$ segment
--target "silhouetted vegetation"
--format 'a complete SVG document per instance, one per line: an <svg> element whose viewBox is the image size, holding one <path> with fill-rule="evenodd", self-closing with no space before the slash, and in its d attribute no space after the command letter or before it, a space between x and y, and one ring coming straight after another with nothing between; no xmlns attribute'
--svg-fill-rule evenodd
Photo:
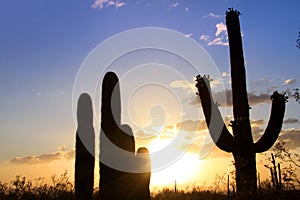
<svg viewBox="0 0 300 200"><path fill-rule="evenodd" d="M0 182L0 200L31 200L40 199L44 200L48 199L55 200L60 200L64 199L65 200L74 199L74 187L69 178L66 171L59 176L53 175L50 182L46 182L44 178L38 178L33 181L29 180L25 177L18 174L15 179L9 184Z"/></svg>
<svg viewBox="0 0 300 200"><path fill-rule="evenodd" d="M146 148L140 148L135 156L135 142L132 130L128 125L121 124L121 105L120 86L118 78L114 72L107 72L103 79L102 88L101 122L100 143L100 193L100 199L114 199L118 200L133 199L150 199L150 193L149 189L151 168L149 153ZM130 166L130 172L128 167L128 166Z"/></svg>
<svg viewBox="0 0 300 200"><path fill-rule="evenodd" d="M79 98L78 102L77 115L78 127L76 133L76 145L75 168L75 200L87 200L92 199L93 194L94 182L95 149L95 135L93 125L93 111L91 97L87 94L82 94Z"/></svg>
<svg viewBox="0 0 300 200"><path fill-rule="evenodd" d="M224 151L232 153L235 161L237 194L239 198L243 199L248 198L256 198L254 196L257 190L256 153L260 153L265 151L272 147L278 137L281 130L285 109L286 98L284 94L280 94L275 91L271 97L272 103L271 114L267 128L261 138L255 143L252 136L249 115L249 108L246 85L246 76L243 53L241 33L239 19L240 12L230 8L226 13L226 24L228 33L230 54L231 71L232 93L233 111L234 119L231 124L233 135L231 135L223 121L222 117L218 108L218 104L213 101L210 85L210 77L197 75L197 87L206 121L211 136L216 145Z"/></svg>
<svg viewBox="0 0 300 200"><path fill-rule="evenodd" d="M53 175L49 182L42 178L38 178L33 180L29 180L23 176L17 176L10 184L6 183L0 182L0 199L4 200L73 200L75 197L75 193L73 185L69 179L67 171L59 176ZM152 193L150 199L153 200L197 200L201 199L206 200L219 200L236 199L234 195L228 196L225 191L219 190L208 190L207 188L199 187L194 187L188 190L177 190L176 192L172 189L165 188ZM270 186L270 182L266 181L262 181L262 187L258 190L257 199L262 199L287 200L298 199L300 192L299 190L282 190L278 191L273 189ZM99 194L98 190L94 190L93 199L99 199ZM135 198L139 200L143 198Z"/></svg>
<svg viewBox="0 0 300 200"><path fill-rule="evenodd" d="M299 189L300 184L300 180L297 174L297 170L299 170L300 168L300 156L299 154L294 152L287 148L286 143L284 140L279 140L274 146L272 149L271 157L267 157L267 164L265 164L265 167L273 169L271 173L273 172L274 177L272 182L274 186L280 189L289 190ZM276 166L276 161L277 163L277 174L274 169L274 165ZM276 181L276 174L277 176L277 184Z"/></svg>

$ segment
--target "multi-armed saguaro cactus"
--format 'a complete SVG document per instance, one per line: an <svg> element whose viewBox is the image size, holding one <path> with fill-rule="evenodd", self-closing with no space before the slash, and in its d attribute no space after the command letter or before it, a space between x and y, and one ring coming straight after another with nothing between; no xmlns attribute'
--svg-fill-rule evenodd
<svg viewBox="0 0 300 200"><path fill-rule="evenodd" d="M150 166L150 159L146 159L145 162L138 162L144 159L139 159L139 151L135 157L135 146L134 137L131 128L127 125L121 125L121 110L120 89L118 77L112 72L108 72L103 79L102 90L101 122L100 143L100 199L149 199L150 195L149 191L150 173L140 173L126 172L122 171L122 166L127 165L125 162L132 163L132 170L139 169L139 165L143 165ZM143 149L144 157L149 158L149 153ZM143 198L139 198L141 189L145 191ZM127 152L130 154L122 155L118 152ZM146 180L139 184L138 185L138 180ZM113 162L115 166L110 166ZM116 149L119 149L116 154ZM110 159L112 162L108 163ZM129 155L129 158L125 157Z"/></svg>
<svg viewBox="0 0 300 200"><path fill-rule="evenodd" d="M78 127L76 133L76 147L75 170L75 200L91 200L93 196L94 174L94 166L95 160L94 156L95 142L95 137L93 125L93 115L92 102L90 96L85 93L79 97L77 111L77 115Z"/></svg>
<svg viewBox="0 0 300 200"><path fill-rule="evenodd" d="M257 189L256 166L256 154L268 150L275 142L281 130L285 109L285 105L286 99L284 95L275 91L271 97L272 102L271 115L266 129L264 133L258 141L254 143L251 131L249 116L249 107L246 86L246 78L243 54L239 18L239 12L233 9L229 9L226 13L226 22L228 33L230 51L231 71L232 92L233 110L234 119L232 122L232 127L233 135L230 134L225 125L217 105L213 100L209 83L209 79L205 76L198 75L196 85L201 101L203 110L209 130L211 136L216 145L221 149L227 152L231 152L234 156L236 171L236 176L237 192L239 196L247 197L254 193Z"/></svg>

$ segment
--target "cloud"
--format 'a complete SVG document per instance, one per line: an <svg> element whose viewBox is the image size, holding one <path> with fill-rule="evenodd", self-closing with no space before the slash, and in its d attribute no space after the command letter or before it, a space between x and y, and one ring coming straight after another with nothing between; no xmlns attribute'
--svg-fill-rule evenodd
<svg viewBox="0 0 300 200"><path fill-rule="evenodd" d="M206 18L213 18L217 19L218 18L222 18L223 16L222 15L218 15L213 13L210 13L205 16L203 17Z"/></svg>
<svg viewBox="0 0 300 200"><path fill-rule="evenodd" d="M117 8L123 7L124 6L128 4L126 3L121 1L113 0L95 0L92 6L91 7L95 9L100 9L100 10L105 7L108 7L113 6Z"/></svg>
<svg viewBox="0 0 300 200"><path fill-rule="evenodd" d="M218 92L214 94L214 100L220 104L220 106L232 106L232 90L225 90L225 94L224 95L224 91ZM251 106L263 103L270 102L270 95L265 93L257 94L251 92L249 93L248 94L248 99L249 103ZM224 97L224 96L226 96L225 100ZM226 99L226 103L225 101Z"/></svg>
<svg viewBox="0 0 300 200"><path fill-rule="evenodd" d="M232 154L221 150L218 148L216 146L213 142L214 141L210 141L210 142L205 144L201 143L192 143L192 144L188 146L188 151L189 153L198 154L199 158L203 159L206 158L217 158L232 157ZM186 145L184 149L183 147L182 150L185 150ZM209 135L208 137L210 137Z"/></svg>
<svg viewBox="0 0 300 200"><path fill-rule="evenodd" d="M156 131L150 132L146 132L143 130L140 130L136 131L135 135L134 135L136 139L154 139L152 138L156 137Z"/></svg>
<svg viewBox="0 0 300 200"><path fill-rule="evenodd" d="M13 164L26 164L30 165L45 164L58 160L70 160L74 158L75 156L75 150L71 150L67 151L65 147L66 146L60 146L56 152L43 154L36 156L28 155L30 156L20 157L16 157L10 160L9 162Z"/></svg>
<svg viewBox="0 0 300 200"><path fill-rule="evenodd" d="M174 81L170 83L170 87L175 88L179 88L185 90L187 94L193 94L191 93L195 94L197 92L197 88L195 86L195 81L190 82L185 80L177 80L175 81ZM221 79L214 79L209 83L211 84L211 88L215 88L218 85L222 83Z"/></svg>
<svg viewBox="0 0 300 200"><path fill-rule="evenodd" d="M207 128L205 120L186 120L181 122L180 122L176 124L177 131L178 130L180 130L188 132L192 132L206 130Z"/></svg>
<svg viewBox="0 0 300 200"><path fill-rule="evenodd" d="M201 35L199 39L203 41L207 41L209 46L216 45L224 46L228 46L229 44L228 42L227 29L226 25L222 22L218 22L220 23L217 23L215 27L216 27L215 38L211 40L208 40L211 38L207 35Z"/></svg>
<svg viewBox="0 0 300 200"><path fill-rule="evenodd" d="M185 37L189 38L193 36L193 34L191 33L187 34L186 33Z"/></svg>
<svg viewBox="0 0 300 200"><path fill-rule="evenodd" d="M274 91L275 88L278 88L276 87L274 88L273 86L271 89L271 85L272 85L276 84L274 83L274 79L271 79L262 77L262 78L259 79L254 81L251 81L249 85L250 85L249 89L251 90L249 91L256 90L259 88L267 88L267 91L272 92L270 91Z"/></svg>
<svg viewBox="0 0 300 200"><path fill-rule="evenodd" d="M295 149L300 147L300 128L289 128L291 129L286 129L282 130L280 134L279 139L286 141L286 143L289 149Z"/></svg>
<svg viewBox="0 0 300 200"><path fill-rule="evenodd" d="M285 120L284 119L283 123L288 124L295 124L300 123L300 120L293 118L289 118Z"/></svg>
<svg viewBox="0 0 300 200"><path fill-rule="evenodd" d="M251 130L254 141L257 141L261 136L264 132L264 128L263 130L262 126L265 125L265 120L263 119L256 120L252 119L251 121L250 119L251 126Z"/></svg>
<svg viewBox="0 0 300 200"><path fill-rule="evenodd" d="M208 43L209 46L214 45L227 46L230 44L227 42L222 41L224 40L224 39L220 37L218 37Z"/></svg>
<svg viewBox="0 0 300 200"><path fill-rule="evenodd" d="M208 41L210 37L207 35L202 35L198 38L203 41Z"/></svg>
<svg viewBox="0 0 300 200"><path fill-rule="evenodd" d="M170 87L175 88L181 88L185 90L186 90L186 91L188 94L195 93L197 90L195 86L195 83L194 82L190 82L185 80L177 80L175 81L174 81L170 83Z"/></svg>
<svg viewBox="0 0 300 200"><path fill-rule="evenodd" d="M177 2L173 4L172 3L171 7L178 7L179 6L179 2Z"/></svg>
<svg viewBox="0 0 300 200"><path fill-rule="evenodd" d="M288 79L284 81L284 85L287 85L296 84L296 80L294 79Z"/></svg>
<svg viewBox="0 0 300 200"><path fill-rule="evenodd" d="M115 7L120 8L118 7L122 7L128 4L124 2L116 2L115 5Z"/></svg>
<svg viewBox="0 0 300 200"><path fill-rule="evenodd" d="M249 94L248 92L248 96L249 104L252 106L257 104L266 103L271 103L271 95L266 93L255 94L254 92L250 92Z"/></svg>
<svg viewBox="0 0 300 200"><path fill-rule="evenodd" d="M232 106L232 90L225 89L227 90L223 91L217 92L213 94L214 101L218 103L222 107L228 107ZM251 93L248 93L248 97L249 105L252 106L259 104L266 103L271 103L270 96L272 95L265 93L261 93L257 94L253 92L249 92ZM196 96L191 99L189 104L193 106L194 105L198 105L200 101L198 101L198 96Z"/></svg>
<svg viewBox="0 0 300 200"><path fill-rule="evenodd" d="M227 72L222 72L222 77L230 77L230 74Z"/></svg>
<svg viewBox="0 0 300 200"><path fill-rule="evenodd" d="M217 30L215 34L216 37L220 35L222 33L226 33L227 35L227 29L226 25L222 22L218 23L216 25Z"/></svg>
<svg viewBox="0 0 300 200"><path fill-rule="evenodd" d="M254 127L259 127L264 125L265 124L265 120L263 119L256 120L252 119L251 121L250 119L251 126Z"/></svg>
<svg viewBox="0 0 300 200"><path fill-rule="evenodd" d="M207 35L201 35L199 39L203 41L207 41L209 46L216 45L224 46L228 46L229 45L228 38L227 29L226 25L222 22L220 22L215 25L216 29L216 31L214 37L215 38L209 39L211 38ZM219 17L219 15L214 15L216 14L210 13L211 18L213 15L216 19L217 16Z"/></svg>

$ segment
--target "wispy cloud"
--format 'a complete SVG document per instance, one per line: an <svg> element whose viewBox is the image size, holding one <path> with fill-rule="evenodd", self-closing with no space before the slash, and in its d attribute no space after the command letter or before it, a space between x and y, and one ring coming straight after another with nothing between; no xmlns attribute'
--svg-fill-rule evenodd
<svg viewBox="0 0 300 200"><path fill-rule="evenodd" d="M190 132L192 132L206 130L207 128L205 120L187 120L180 122L176 124L176 128L179 130Z"/></svg>
<svg viewBox="0 0 300 200"><path fill-rule="evenodd" d="M232 106L232 91L227 89L227 90L214 93L213 95L215 103L216 102L218 102L218 105L219 103L221 107L228 107ZM250 106L253 106L259 104L265 103L269 103L271 102L270 97L271 95L267 93L261 93L257 94L253 92L249 92L251 93L248 93L248 99ZM198 97L193 97L190 102L190 105L197 105L201 102L199 100L198 102ZM227 98L224 98L225 97Z"/></svg>
<svg viewBox="0 0 300 200"><path fill-rule="evenodd" d="M285 122L282 123L289 124L296 124L300 123L300 120L295 118L289 118L283 121Z"/></svg>
<svg viewBox="0 0 300 200"><path fill-rule="evenodd" d="M211 38L213 39L210 39L211 37L207 35L201 35L199 38L200 40L208 42L207 44L210 46L214 45L227 46L229 45L228 40L227 29L226 25L222 22L220 22L215 25L216 29L216 31L214 37Z"/></svg>
<svg viewBox="0 0 300 200"><path fill-rule="evenodd" d="M127 3L122 1L110 0L95 0L92 6L92 8L96 9L100 9L101 10L103 8L113 6L117 8L123 7L123 6L127 5Z"/></svg>
<svg viewBox="0 0 300 200"><path fill-rule="evenodd" d="M218 37L208 43L209 46L213 45L228 46L229 45L228 41L224 41L224 38L220 37Z"/></svg>
<svg viewBox="0 0 300 200"><path fill-rule="evenodd" d="M209 13L203 17L206 18L212 18L216 19L224 17L221 15L215 14L211 12L212 13Z"/></svg>
<svg viewBox="0 0 300 200"><path fill-rule="evenodd" d="M222 77L230 77L230 74L227 72L222 72Z"/></svg>
<svg viewBox="0 0 300 200"><path fill-rule="evenodd" d="M65 146L60 146L58 149L58 151L50 153L43 154L36 156L29 155L24 157L16 157L10 160L9 162L13 164L25 164L30 165L45 164L58 160L70 160L74 158L75 156L75 150L66 150Z"/></svg>
<svg viewBox="0 0 300 200"><path fill-rule="evenodd" d="M216 37L220 35L222 33L228 34L227 33L227 29L226 25L222 22L218 23L216 25L217 30L215 34Z"/></svg>
<svg viewBox="0 0 300 200"><path fill-rule="evenodd" d="M266 89L270 92L273 91L278 87L274 86L275 82L274 84L274 79L264 78L264 77L257 80L253 81L251 81L249 85L250 85L250 88L249 88L251 91L256 90L259 88L268 88ZM270 86L273 85L273 87Z"/></svg>
<svg viewBox="0 0 300 200"><path fill-rule="evenodd" d="M177 3L174 3L170 6L173 7L178 7L179 6L179 2L175 2Z"/></svg>
<svg viewBox="0 0 300 200"><path fill-rule="evenodd" d="M285 140L287 145L288 145L288 148L292 149L299 148L300 146L300 128L289 128L291 129L286 129L282 130L280 134L279 139Z"/></svg>
<svg viewBox="0 0 300 200"><path fill-rule="evenodd" d="M227 29L226 25L222 22L218 23L216 25L215 39L214 39L208 43L209 46L214 45L228 46L229 44L228 42Z"/></svg>
<svg viewBox="0 0 300 200"><path fill-rule="evenodd" d="M294 79L288 79L284 81L284 85L287 85L296 84L296 80Z"/></svg>
<svg viewBox="0 0 300 200"><path fill-rule="evenodd" d="M198 38L203 41L208 41L210 37L207 35L202 35Z"/></svg>
<svg viewBox="0 0 300 200"><path fill-rule="evenodd" d="M189 33L184 36L188 38L189 38L193 36L193 34L191 33Z"/></svg>
<svg viewBox="0 0 300 200"><path fill-rule="evenodd" d="M170 83L170 87L177 88L181 88L185 90L186 90L187 94L195 93L196 91L195 83L194 82L190 82L185 80L176 80L178 81L174 81Z"/></svg>
<svg viewBox="0 0 300 200"><path fill-rule="evenodd" d="M174 81L170 83L170 87L175 88L177 88L185 90L187 94L195 93L197 92L197 88L195 86L195 82L194 80L190 82L186 80L178 80ZM210 82L212 88L214 88L218 85L222 83L220 79L215 79Z"/></svg>

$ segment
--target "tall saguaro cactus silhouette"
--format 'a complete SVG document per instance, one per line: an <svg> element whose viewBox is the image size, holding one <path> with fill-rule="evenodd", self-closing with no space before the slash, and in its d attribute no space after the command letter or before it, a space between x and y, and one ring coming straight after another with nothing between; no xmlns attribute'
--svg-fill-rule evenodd
<svg viewBox="0 0 300 200"><path fill-rule="evenodd" d="M90 96L85 93L79 97L77 111L77 115L78 127L76 133L76 146L75 169L75 200L92 200L93 195L94 177L94 169L95 157L94 159L95 151L95 135L93 125L93 115L92 102Z"/></svg>
<svg viewBox="0 0 300 200"><path fill-rule="evenodd" d="M113 163L119 165L122 169L122 165L128 165L132 166L132 170L138 169L140 165L150 166L150 159L139 159L139 155L135 156L135 143L133 134L131 128L127 125L121 125L121 110L120 87L118 78L114 72L108 72L104 77L102 87L101 123L100 142L100 199L121 199L140 199L142 198L138 198L140 190L144 190L147 194L143 196L143 199L149 199L150 195L149 188L150 176L145 175L145 173L124 172L116 166L109 166ZM138 185L137 179L142 180L144 176L148 180ZM149 157L148 151L142 151ZM142 160L145 162L138 162ZM143 189L146 187L148 190ZM129 155L132 156L125 157Z"/></svg>
<svg viewBox="0 0 300 200"><path fill-rule="evenodd" d="M196 81L196 85L201 102L207 125L211 136L216 145L222 150L232 153L235 161L236 175L237 192L240 197L246 198L254 194L257 189L256 166L256 154L268 150L275 142L281 130L285 109L285 105L286 99L284 95L275 91L271 97L272 103L271 113L267 128L264 133L258 141L254 143L251 131L251 128L249 116L249 108L246 85L246 78L243 54L242 43L239 19L239 12L231 8L226 13L226 22L228 34L230 51L232 93L233 111L234 119L231 124L233 133L233 135L228 131L224 123L216 102L214 104L208 77L198 75Z"/></svg>

